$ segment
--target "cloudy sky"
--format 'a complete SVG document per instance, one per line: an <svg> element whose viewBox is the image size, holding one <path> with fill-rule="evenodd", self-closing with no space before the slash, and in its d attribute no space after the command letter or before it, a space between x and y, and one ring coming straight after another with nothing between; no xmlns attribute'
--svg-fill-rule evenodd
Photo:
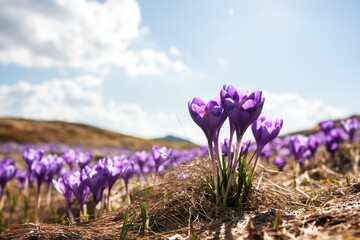
<svg viewBox="0 0 360 240"><path fill-rule="evenodd" d="M188 113L187 102L197 95L207 101L217 95L224 84L232 84L239 89L262 90L266 99L263 114L273 118L284 118L283 133L315 126L318 121L346 117L360 112L360 14L360 2L356 0L341 1L329 0L257 0L232 0L218 1L212 0L184 1L112 0L103 1L69 0L0 0L0 117L21 117L50 120L55 119L85 123L127 134L150 138L173 134L200 143L205 142L203 134L192 121ZM221 135L226 136L226 128Z"/></svg>

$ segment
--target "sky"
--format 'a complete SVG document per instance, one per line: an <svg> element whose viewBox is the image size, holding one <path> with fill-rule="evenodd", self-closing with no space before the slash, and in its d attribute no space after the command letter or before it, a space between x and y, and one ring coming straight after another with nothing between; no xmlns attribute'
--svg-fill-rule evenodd
<svg viewBox="0 0 360 240"><path fill-rule="evenodd" d="M47 1L27 0L0 0L0 98L0 117L17 117L44 120L61 120L88 124L126 134L147 138L161 137L169 134L188 139L196 143L206 143L205 136L192 120L188 111L188 102L197 96L207 101L218 95L224 84L250 90L262 90L265 101L262 115L275 119L284 119L282 134L312 127L322 120L344 118L360 112L360 1L322 0L236 0L217 1L213 0L184 1L112 0L93 1L79 0L51 0ZM221 138L228 136L228 127L226 122L221 132Z"/></svg>

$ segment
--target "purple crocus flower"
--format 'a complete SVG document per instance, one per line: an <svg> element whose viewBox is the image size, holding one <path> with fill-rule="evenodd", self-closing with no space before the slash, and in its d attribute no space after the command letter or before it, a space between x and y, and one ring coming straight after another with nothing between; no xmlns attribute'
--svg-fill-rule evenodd
<svg viewBox="0 0 360 240"><path fill-rule="evenodd" d="M138 173L142 174L146 174L150 172L150 167L149 162L151 161L150 158L151 153L147 153L146 151L139 151L135 152L134 163L135 161L135 171Z"/></svg>
<svg viewBox="0 0 360 240"><path fill-rule="evenodd" d="M320 129L326 134L328 134L330 130L334 128L335 127L335 123L336 122L332 121L326 120L328 121L324 121L320 122Z"/></svg>
<svg viewBox="0 0 360 240"><path fill-rule="evenodd" d="M5 159L1 161L0 166L2 167L6 167L11 165L15 166L15 161L12 159Z"/></svg>
<svg viewBox="0 0 360 240"><path fill-rule="evenodd" d="M76 162L76 154L75 150L71 149L70 149L66 151L63 151L62 153L62 157L66 162L69 166L71 170L72 169Z"/></svg>
<svg viewBox="0 0 360 240"><path fill-rule="evenodd" d="M250 140L246 140L248 141L243 142L241 147L240 156L244 156L245 152L249 145L249 147L248 151L250 152L250 148L249 143L250 145Z"/></svg>
<svg viewBox="0 0 360 240"><path fill-rule="evenodd" d="M52 181L54 186L59 193L63 195L67 202L69 211L69 217L71 222L74 222L74 219L72 211L71 201L73 193L69 183L69 178L66 176L62 177L60 177L57 182L54 178Z"/></svg>
<svg viewBox="0 0 360 240"><path fill-rule="evenodd" d="M339 144L343 139L342 140L342 135L340 131L340 129L331 129L328 134L327 133L325 137L323 143L328 151L329 152L333 155L337 150L339 146Z"/></svg>
<svg viewBox="0 0 360 240"><path fill-rule="evenodd" d="M273 122L271 119L268 119L264 117L262 117L258 119L252 124L252 131L258 147L254 164L254 168L256 167L258 159L260 156L262 151L266 145L276 137L277 137L280 132L281 129L283 124L283 120L277 120Z"/></svg>
<svg viewBox="0 0 360 240"><path fill-rule="evenodd" d="M32 164L32 171L37 181L37 189L35 211L35 216L37 222L38 220L39 214L40 195L41 185L46 179L47 175L47 171L48 171L46 163L45 163L41 161L37 161Z"/></svg>
<svg viewBox="0 0 360 240"><path fill-rule="evenodd" d="M157 173L162 173L171 162L171 158L172 150L165 147L163 147L161 148L155 145L152 148L151 152L153 157L153 171Z"/></svg>
<svg viewBox="0 0 360 240"><path fill-rule="evenodd" d="M233 143L231 148L229 147L230 141L228 138L225 138L224 141L223 145L222 143L221 146L222 152L224 156L228 156L228 152L230 148L231 150L231 156L233 156L235 150L235 146Z"/></svg>
<svg viewBox="0 0 360 240"><path fill-rule="evenodd" d="M26 168L27 168L30 173L31 171L33 162L40 161L43 155L43 152L39 150L31 149L26 149L23 153L23 157L26 162Z"/></svg>
<svg viewBox="0 0 360 240"><path fill-rule="evenodd" d="M310 157L313 157L319 145L319 141L317 137L315 135L312 135L308 136L308 149L310 152Z"/></svg>
<svg viewBox="0 0 360 240"><path fill-rule="evenodd" d="M69 186L73 193L75 197L78 201L80 206L80 210L85 217L86 213L85 207L86 200L89 194L90 194L90 190L88 186L84 183L82 176L84 174L77 170L72 174L69 177Z"/></svg>
<svg viewBox="0 0 360 240"><path fill-rule="evenodd" d="M84 174L82 174L83 180L85 184L89 187L94 199L95 206L102 200L103 192L103 191L107 186L107 170L106 170L104 165L100 164L96 164L95 166L91 167L87 166L82 170Z"/></svg>
<svg viewBox="0 0 360 240"><path fill-rule="evenodd" d="M80 168L81 169L82 169L91 162L92 158L92 155L88 152L82 153L84 152L78 151L76 154L76 160L75 160L78 165Z"/></svg>
<svg viewBox="0 0 360 240"><path fill-rule="evenodd" d="M29 174L25 171L17 171L16 173L16 177L18 180L17 188L18 187L20 189L24 189L25 187L25 182L27 178L27 174Z"/></svg>
<svg viewBox="0 0 360 240"><path fill-rule="evenodd" d="M17 170L13 164L5 165L9 163L8 161L6 164L0 166L0 184L1 188L0 197L0 211L2 211L3 207L3 198L5 190L6 185L15 175L17 171Z"/></svg>
<svg viewBox="0 0 360 240"><path fill-rule="evenodd" d="M285 166L286 162L286 161L285 157L278 157L273 160L273 164L277 167L278 167L279 171L283 171L283 167Z"/></svg>
<svg viewBox="0 0 360 240"><path fill-rule="evenodd" d="M106 158L100 160L99 163L103 165L106 170L107 183L108 187L107 205L108 211L110 208L110 198L111 190L116 181L122 176L126 170L126 167L123 162L127 159L126 158L123 154L122 156L116 156L113 158L106 157Z"/></svg>
<svg viewBox="0 0 360 240"><path fill-rule="evenodd" d="M124 171L122 171L121 177L124 181L126 193L126 198L129 205L131 203L130 196L128 188L128 185L130 177L134 175L135 172L134 167L134 162L125 158L121 163L122 165L122 169L124 169Z"/></svg>
<svg viewBox="0 0 360 240"><path fill-rule="evenodd" d="M355 134L360 125L359 122L360 121L356 118L352 118L354 119L342 120L340 120L340 123L342 128L346 133L348 136L350 142L353 142Z"/></svg>
<svg viewBox="0 0 360 240"><path fill-rule="evenodd" d="M231 131L230 135L231 139L235 130L236 133L237 143L240 144L242 137L246 130L259 116L262 110L265 99L261 97L263 96L261 91L252 91L236 89L231 85L227 87L224 85L220 95L222 104L229 118ZM240 148L240 146L237 147Z"/></svg>
<svg viewBox="0 0 360 240"><path fill-rule="evenodd" d="M213 148L214 146L219 157L220 157L218 151L219 151L218 138L220 129L227 117L226 113L223 108L220 101L220 97L216 97L212 100L211 100L206 104L202 99L198 98L194 98L193 101L188 103L188 106L190 114L195 123L202 129L207 139L208 143L208 148L212 165L213 176L216 177L216 163Z"/></svg>
<svg viewBox="0 0 360 240"><path fill-rule="evenodd" d="M217 130L222 126L227 117L225 112L221 104L219 97L215 97L212 101L211 99L206 105L202 99L198 98L194 98L193 101L188 103L188 106L190 114L195 123L202 129L205 134L207 138L208 142L214 141L216 137Z"/></svg>
<svg viewBox="0 0 360 240"><path fill-rule="evenodd" d="M289 148L291 153L295 160L299 162L301 166L304 163L305 157L304 155L308 149L308 138L304 135L299 134L297 135L292 136L289 142Z"/></svg>

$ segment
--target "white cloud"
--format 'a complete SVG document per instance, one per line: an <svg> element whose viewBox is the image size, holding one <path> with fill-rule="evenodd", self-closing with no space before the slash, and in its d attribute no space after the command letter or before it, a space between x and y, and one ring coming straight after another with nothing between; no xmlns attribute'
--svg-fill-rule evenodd
<svg viewBox="0 0 360 240"><path fill-rule="evenodd" d="M174 46L171 46L169 50L170 54L176 57L180 57L179 58L183 55L182 54L178 48Z"/></svg>
<svg viewBox="0 0 360 240"><path fill-rule="evenodd" d="M85 123L132 135L149 138L162 136L170 133L173 134L182 135L182 130L180 125L176 125L176 115L172 112L146 112L138 104L130 102L118 104L113 101L105 101L101 95L97 90L102 81L99 77L87 75L85 76L79 76L72 79L54 79L37 84L30 84L24 81L21 81L14 85L0 85L0 115L3 117L22 117L35 119L52 120L61 120Z"/></svg>
<svg viewBox="0 0 360 240"><path fill-rule="evenodd" d="M235 13L234 9L232 8L231 7L228 11L228 15L231 16Z"/></svg>
<svg viewBox="0 0 360 240"><path fill-rule="evenodd" d="M39 67L43 68L54 67L62 68L67 67L84 69L99 72L109 73L109 66L118 66L124 68L129 75L134 76L148 74L157 74L167 71L182 71L187 68L183 62L170 60L166 54L150 49L131 50L130 46L132 42L149 32L148 27L140 27L141 17L139 4L134 0L110 0L100 3L96 1L76 0L60 0L44 1L30 0L26 1L16 0L12 1L0 0L0 63L5 64L13 63L25 67Z"/></svg>
<svg viewBox="0 0 360 240"><path fill-rule="evenodd" d="M302 97L296 93L285 92L280 94L264 91L263 95L265 98L265 102L262 116L263 115L268 116L274 119L278 119L282 118L284 120L283 131L281 132L290 132L314 127L320 121L339 118L346 117L346 113L341 109L325 104L322 100L316 99L308 99Z"/></svg>
<svg viewBox="0 0 360 240"><path fill-rule="evenodd" d="M227 60L225 58L221 57L220 56L217 60L217 64L221 66L225 66L227 64Z"/></svg>

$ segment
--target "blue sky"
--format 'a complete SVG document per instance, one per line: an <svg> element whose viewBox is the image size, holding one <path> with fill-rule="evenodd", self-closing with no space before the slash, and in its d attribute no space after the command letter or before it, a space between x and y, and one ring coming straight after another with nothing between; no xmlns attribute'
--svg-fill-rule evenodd
<svg viewBox="0 0 360 240"><path fill-rule="evenodd" d="M131 0L85 1L57 0L43 2L14 0L10 1L0 0L0 67L0 117L23 117L48 120L55 119L85 123L128 134L149 138L172 134L200 143L206 139L188 115L187 102L197 95L207 101L218 94L223 84L232 84L239 89L262 90L266 99L263 114L273 118L284 118L284 133L314 126L318 121L345 117L359 113L360 101L360 27L360 1L305 0L243 1L163 1ZM227 132L225 127L222 134L225 138Z"/></svg>

